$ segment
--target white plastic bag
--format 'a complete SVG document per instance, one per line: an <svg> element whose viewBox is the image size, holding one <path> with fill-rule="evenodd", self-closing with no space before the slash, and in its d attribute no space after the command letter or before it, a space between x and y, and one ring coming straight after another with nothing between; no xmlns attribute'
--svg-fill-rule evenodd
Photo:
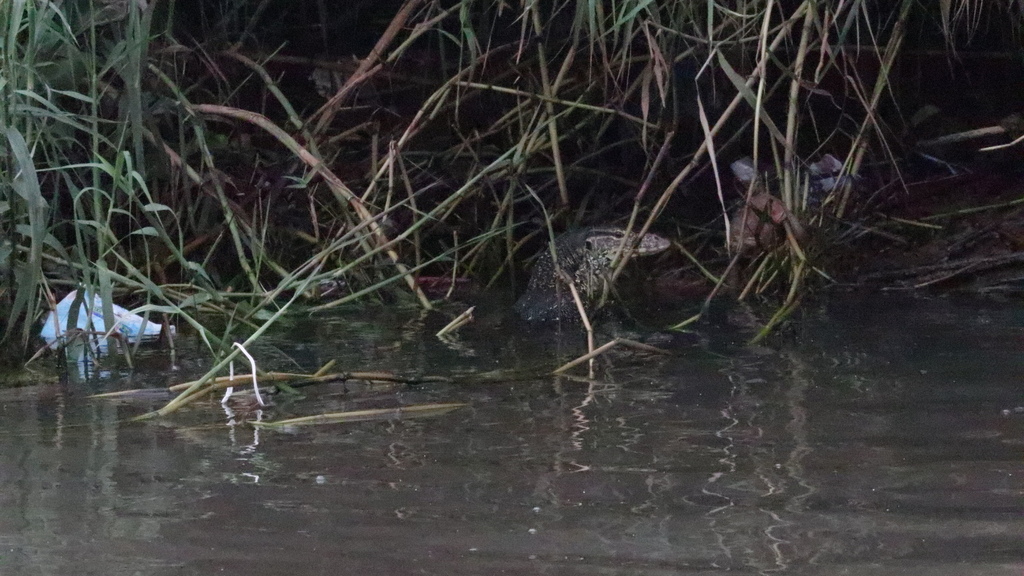
<svg viewBox="0 0 1024 576"><path fill-rule="evenodd" d="M128 343L133 343L139 340L153 340L160 336L163 325L151 321L147 323L144 318L116 304L112 304L114 318L113 329ZM72 306L77 296L77 291L72 291L56 305L56 311L51 311L44 322L40 335L50 348L56 348L68 329L68 321ZM91 305L87 294L80 306L75 329L106 334L111 328L107 326L103 313L103 304L99 295L93 295ZM99 343L101 349L107 345L104 337Z"/></svg>

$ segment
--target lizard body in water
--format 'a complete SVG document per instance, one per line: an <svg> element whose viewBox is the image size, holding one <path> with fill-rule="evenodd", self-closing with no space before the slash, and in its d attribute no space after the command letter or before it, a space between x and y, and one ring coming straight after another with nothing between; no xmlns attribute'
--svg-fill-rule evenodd
<svg viewBox="0 0 1024 576"><path fill-rule="evenodd" d="M619 228L609 227L594 227L566 233L555 239L554 246L558 267L547 249L539 256L531 275L527 291L516 301L515 310L524 320L539 322L570 321L579 320L579 312L566 281L566 277L572 281L585 305L591 305L605 293L610 283L611 265L620 249L628 250L632 248L634 256L657 254L667 249L670 244L665 238L649 233L638 240L638 235ZM559 274L559 269L566 275Z"/></svg>

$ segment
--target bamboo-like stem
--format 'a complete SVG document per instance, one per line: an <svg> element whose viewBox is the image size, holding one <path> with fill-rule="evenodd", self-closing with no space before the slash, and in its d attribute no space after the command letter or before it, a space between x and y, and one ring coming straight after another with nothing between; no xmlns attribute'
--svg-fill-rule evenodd
<svg viewBox="0 0 1024 576"><path fill-rule="evenodd" d="M610 265L612 272L609 282L614 283L632 257L634 247L643 239L638 234L632 243L628 243L629 235L633 230L642 205L642 201L648 190L654 177L667 154L675 134L674 130L670 131L666 135L657 155L643 183L634 198L633 207L626 228L626 234ZM633 244L628 246L629 250L625 250L628 244Z"/></svg>
<svg viewBox="0 0 1024 576"><path fill-rule="evenodd" d="M803 75L804 64L809 48L812 26L817 10L817 0L805 0L805 15L795 60L791 68L792 74L788 102L785 142L782 175L783 179L782 192L783 205L791 212L797 209L794 177L796 173L796 139L800 118L800 107L799 100Z"/></svg>
<svg viewBox="0 0 1024 576"><path fill-rule="evenodd" d="M619 344L619 339L616 338L604 344L597 348L589 348L589 352L559 367L552 371L552 374L559 374L569 370L583 363L593 359Z"/></svg>
<svg viewBox="0 0 1024 576"><path fill-rule="evenodd" d="M800 295L799 288L803 283L805 272L805 262L801 260L793 271L789 292L783 305L777 310L773 316L749 343L752 345L759 343L780 323L794 311L798 307L800 300Z"/></svg>
<svg viewBox="0 0 1024 576"><path fill-rule="evenodd" d="M261 428L279 428L308 425L341 423L374 420L397 419L441 415L469 405L464 403L437 403L403 406L391 408L370 409L337 413L321 414L275 421L251 421L251 425Z"/></svg>
<svg viewBox="0 0 1024 576"><path fill-rule="evenodd" d="M437 337L442 337L472 321L473 319L473 312L476 307L471 307L466 310L457 316L434 335Z"/></svg>
<svg viewBox="0 0 1024 576"><path fill-rule="evenodd" d="M868 141L867 136L870 128L878 129L878 121L876 116L879 102L887 86L893 65L903 43L907 21L915 0L903 0L898 18L895 23L883 56L881 69L879 70L870 100L865 107L866 116L860 127L852 145L853 153L848 172L854 175L858 172L868 148ZM837 218L842 218L846 211L848 200L853 189L851 181L847 181L839 192L839 200L835 213Z"/></svg>
<svg viewBox="0 0 1024 576"><path fill-rule="evenodd" d="M546 123L552 159L554 165L560 200L563 207L568 206L569 199L560 147L560 141L553 101L556 97L558 92L558 85L551 82L549 77L548 62L544 44L540 42L537 46L538 69L540 73L542 93L547 97L544 103L546 114ZM540 4L534 3L531 8L532 21L535 34L541 35L543 27L540 17ZM563 71L571 62L571 57L567 62L563 62Z"/></svg>

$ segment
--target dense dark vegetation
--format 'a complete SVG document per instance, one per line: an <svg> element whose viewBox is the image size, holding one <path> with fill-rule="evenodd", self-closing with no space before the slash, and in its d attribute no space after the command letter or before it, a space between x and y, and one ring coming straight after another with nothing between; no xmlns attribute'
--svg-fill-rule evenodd
<svg viewBox="0 0 1024 576"><path fill-rule="evenodd" d="M769 295L780 311L765 324L776 325L807 291L844 275L853 253L860 268L888 259L890 247L939 246L935 259L902 263L906 276L865 275L884 281L978 271L980 258L1002 272L1016 265L1016 227L1002 230L1003 252L964 253L972 239L940 240L989 225L956 219L981 209L1015 215L1020 147L978 152L1017 137L1024 95L1017 2L961 0L946 3L790 1L464 2L129 2L112 0L55 4L17 1L0 4L0 148L0 273L0 313L6 360L20 362L38 346L33 336L43 314L68 291L81 286L151 315L200 330L218 356L231 339L253 338L294 304L323 307L370 297L431 307L423 278L472 278L485 287L507 277L559 232L597 223L658 232L674 241L657 265L663 290L740 298ZM227 317L227 331L209 332L202 311ZM949 188L962 192L953 203L940 201ZM963 178L967 168L996 182ZM942 207L921 212L922 196Z"/></svg>

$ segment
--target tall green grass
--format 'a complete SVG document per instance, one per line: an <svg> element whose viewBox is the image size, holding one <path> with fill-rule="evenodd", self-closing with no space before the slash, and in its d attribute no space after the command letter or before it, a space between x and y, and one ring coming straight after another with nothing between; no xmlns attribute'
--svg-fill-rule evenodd
<svg viewBox="0 0 1024 576"><path fill-rule="evenodd" d="M415 280L419 274L503 278L535 237L592 222L620 221L634 229L689 229L687 252L703 273L723 283L737 271L736 298L775 293L783 311L770 325L792 310L830 254L830 226L857 213L857 197L847 185L809 201L807 164L825 150L843 158L846 173L856 173L867 160L892 159L891 72L911 31L937 21L950 39L969 31L979 12L1009 10L1010 4L969 2L933 8L905 0L887 5L856 2L573 1L498 3L469 0L448 4L406 0L389 13L383 3L359 27L378 31L354 62L323 62L348 72L326 101L313 101L301 87L310 63L282 53L289 47L258 43L302 22L281 20L267 3L253 9L242 1L203 6L203 17L193 20L171 3L47 3L11 0L0 4L0 148L0 297L3 349L16 362L32 351L35 325L59 294L79 286L152 315L170 314L197 329L214 355L224 356L231 340L253 337L324 281L344 282L349 292L319 308L383 293L411 295L416 306L432 307ZM814 234L787 234L779 245L752 255L729 251L729 222L744 194L732 190L727 160L741 155L775 167L773 190L793 217ZM686 205L710 198L720 216L698 224L686 219ZM228 317L227 329L213 333L203 325L206 312ZM337 19L325 10L346 10L342 5L321 8L315 16L321 31ZM841 104L842 114L818 115L829 98ZM694 191L695 181L715 184Z"/></svg>

